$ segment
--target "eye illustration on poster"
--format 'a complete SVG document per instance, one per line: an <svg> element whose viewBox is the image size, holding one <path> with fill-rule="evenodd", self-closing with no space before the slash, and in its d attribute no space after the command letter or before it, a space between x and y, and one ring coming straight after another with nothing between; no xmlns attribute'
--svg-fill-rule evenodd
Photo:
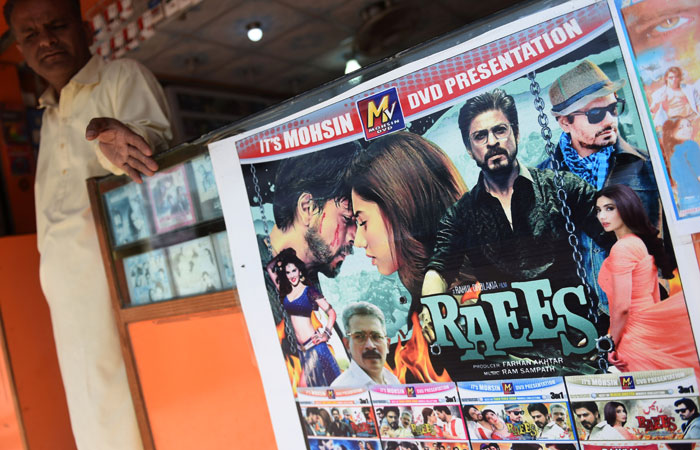
<svg viewBox="0 0 700 450"><path fill-rule="evenodd" d="M375 407L375 386L526 379L600 373L606 371L639 371L687 368L700 374L700 370L684 294L637 104L607 3L591 2L534 25L532 21L495 40L482 39L465 51L392 78L300 116L210 146L214 162L235 145L256 235L270 308L293 390L305 387L369 387ZM494 399L471 402L487 433L478 445L514 436L542 435L551 428L561 441L575 441L577 429L566 399L517 399L507 403ZM432 417L410 407L411 422L430 428ZM509 411L529 421L515 432L508 429ZM669 328L688 339L666 339ZM453 406L469 427L469 412ZM379 437L398 445L402 437L383 435ZM413 435L412 443L441 436ZM221 192L227 222L236 213L226 213L226 192ZM543 438L542 449L554 438Z"/></svg>
<svg viewBox="0 0 700 450"><path fill-rule="evenodd" d="M673 199L674 212L681 220L700 216L700 109L700 59L696 48L700 43L700 14L697 3L693 0L679 0L671 2L660 0L649 0L637 1L615 0L627 28L627 33L633 52L660 148L662 160L666 169L665 178ZM694 231L700 230L696 225Z"/></svg>

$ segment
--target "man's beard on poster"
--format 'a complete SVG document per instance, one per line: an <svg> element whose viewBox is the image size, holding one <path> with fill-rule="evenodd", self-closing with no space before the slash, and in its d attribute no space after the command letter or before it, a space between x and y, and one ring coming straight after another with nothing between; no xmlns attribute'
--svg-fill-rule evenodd
<svg viewBox="0 0 700 450"><path fill-rule="evenodd" d="M513 163L517 155L517 144L515 150L515 151L511 157L507 150L500 146L500 144L496 144L496 145L489 147L484 157L483 162L477 162L477 166L483 171L493 175L502 175L509 174L513 167ZM499 156L500 155L505 156L506 162L494 168L489 167L489 159L495 156Z"/></svg>
<svg viewBox="0 0 700 450"><path fill-rule="evenodd" d="M339 274L343 260L338 261L334 268L332 265L333 261L337 256L342 254L349 255L353 253L353 249L352 245L346 245L339 248L337 252L333 253L329 245L321 237L316 227L310 227L305 233L305 240L311 253L313 258L313 262L309 264L308 269L315 270L330 278L334 278Z"/></svg>

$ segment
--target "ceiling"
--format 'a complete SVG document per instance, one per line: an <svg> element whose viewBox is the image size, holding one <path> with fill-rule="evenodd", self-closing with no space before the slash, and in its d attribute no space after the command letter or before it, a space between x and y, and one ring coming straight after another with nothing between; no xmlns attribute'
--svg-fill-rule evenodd
<svg viewBox="0 0 700 450"><path fill-rule="evenodd" d="M126 55L141 61L162 79L203 82L253 93L265 93L284 98L313 88L343 75L346 60L355 52L360 63L364 65L460 27L518 2L514 0L475 1L471 0L396 0L392 1L360 0L203 0L200 4L158 25L156 35ZM250 42L246 36L246 24L258 21L265 34L260 42ZM356 50L359 44L363 51Z"/></svg>

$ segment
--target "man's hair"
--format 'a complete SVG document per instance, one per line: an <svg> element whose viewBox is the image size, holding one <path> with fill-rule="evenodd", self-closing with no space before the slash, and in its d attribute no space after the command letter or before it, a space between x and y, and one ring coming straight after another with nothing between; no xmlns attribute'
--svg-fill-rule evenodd
<svg viewBox="0 0 700 450"><path fill-rule="evenodd" d="M331 409L331 413L338 412L340 415L340 413L339 409L334 407L334 408Z"/></svg>
<svg viewBox="0 0 700 450"><path fill-rule="evenodd" d="M558 404L552 404L550 407L550 411L553 412L554 412L555 409L560 409L564 412L566 412L566 408L564 405Z"/></svg>
<svg viewBox="0 0 700 450"><path fill-rule="evenodd" d="M575 411L582 408L585 409L589 410L591 413L595 414L599 414L599 410L597 404L594 402L590 401L586 401L584 402L578 402L572 403L573 409Z"/></svg>
<svg viewBox="0 0 700 450"><path fill-rule="evenodd" d="M12 31L11 16L15 8L19 4L24 0L7 0L4 6L3 11L4 17L6 22L8 26ZM80 0L65 0L69 5L71 10L75 13L76 17L79 21L82 21L82 15L81 11Z"/></svg>
<svg viewBox="0 0 700 450"><path fill-rule="evenodd" d="M434 410L440 412L451 415L452 413L449 407L448 407L444 405L439 405L434 407Z"/></svg>
<svg viewBox="0 0 700 450"><path fill-rule="evenodd" d="M694 401L688 398L682 398L674 402L674 406L678 406L682 404L685 407L696 412L697 414L697 406Z"/></svg>
<svg viewBox="0 0 700 450"><path fill-rule="evenodd" d="M273 214L277 227L285 231L294 223L299 197L305 193L311 194L313 203L320 209L330 200L339 202L350 198L350 191L345 181L345 172L348 168L355 152L358 147L356 143L345 144L320 152L315 152L283 160L278 166L276 174L273 202Z"/></svg>
<svg viewBox="0 0 700 450"><path fill-rule="evenodd" d="M394 406L388 406L383 408L384 415L385 417L387 416L389 412L394 412L398 418L400 414L399 411L398 407Z"/></svg>
<svg viewBox="0 0 700 450"><path fill-rule="evenodd" d="M675 66L673 66L666 70L666 71L664 75L664 81L666 81L668 77L669 74L672 73L680 80L682 80L683 76L682 71L679 67Z"/></svg>
<svg viewBox="0 0 700 450"><path fill-rule="evenodd" d="M537 411L546 416L550 413L549 412L546 406L542 403L533 403L528 405L527 409L531 416L533 411Z"/></svg>
<svg viewBox="0 0 700 450"><path fill-rule="evenodd" d="M472 417L470 416L469 412L471 408L479 409L474 406L474 405L469 404L465 404L462 406L462 410L465 418L470 421L473 421Z"/></svg>
<svg viewBox="0 0 700 450"><path fill-rule="evenodd" d="M360 301L350 305L343 311L342 318L345 331L347 334L349 331L349 323L351 318L356 315L375 317L380 321L383 330L386 332L386 327L384 314L382 312L378 307L368 302Z"/></svg>
<svg viewBox="0 0 700 450"><path fill-rule="evenodd" d="M407 416L412 419L412 413L410 411L406 410L407 411L402 412L400 417L403 418L405 416Z"/></svg>
<svg viewBox="0 0 700 450"><path fill-rule="evenodd" d="M319 413L319 409L315 407L308 407L306 411L306 417L308 417L313 414L314 415L318 415Z"/></svg>
<svg viewBox="0 0 700 450"><path fill-rule="evenodd" d="M496 89L468 99L460 111L458 121L463 141L467 149L471 151L471 144L469 132L472 121L479 115L486 112L494 110L501 111L509 121L515 137L517 141L519 135L518 118L515 102L512 96L500 89Z"/></svg>

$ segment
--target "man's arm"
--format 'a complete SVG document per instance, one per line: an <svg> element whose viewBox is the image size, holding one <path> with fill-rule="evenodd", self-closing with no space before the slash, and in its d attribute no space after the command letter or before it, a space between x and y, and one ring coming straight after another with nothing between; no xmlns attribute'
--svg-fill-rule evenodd
<svg viewBox="0 0 700 450"><path fill-rule="evenodd" d="M153 75L144 67L135 61L129 60L121 60L112 63L103 75L104 90L109 94L109 117L94 118L86 127L86 138L96 143L97 156L104 168L116 174L126 173L137 182L141 182L141 174L152 175L158 167L151 157L158 150L166 148L172 136L169 123L167 102L161 87Z"/></svg>
<svg viewBox="0 0 700 450"><path fill-rule="evenodd" d="M604 235L604 231L597 218L595 207L595 198L596 190L592 185L573 174L569 172L562 172L564 185L567 196L567 204L571 210L572 219L576 228L581 230L587 234L599 245L608 251L615 241Z"/></svg>

